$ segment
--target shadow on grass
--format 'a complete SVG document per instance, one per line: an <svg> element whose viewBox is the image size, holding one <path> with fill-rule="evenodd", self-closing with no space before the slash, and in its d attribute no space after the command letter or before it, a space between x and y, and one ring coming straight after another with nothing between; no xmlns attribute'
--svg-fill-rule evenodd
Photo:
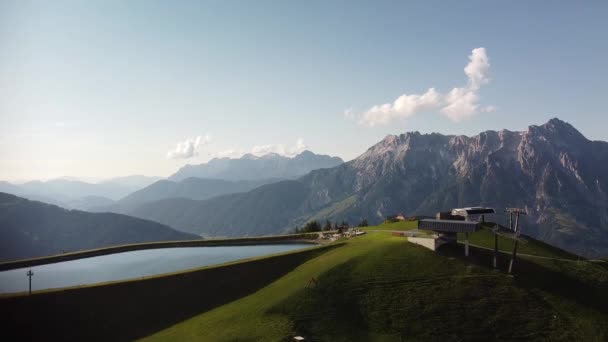
<svg viewBox="0 0 608 342"><path fill-rule="evenodd" d="M568 262L546 260L532 261L526 258L520 257L514 261L513 274L515 284L521 287L540 290L557 296L566 298L572 301L594 309L604 314L608 313L608 287L604 284L590 284L561 270L556 269L559 265ZM456 258L488 269L492 268L493 251L471 247L469 257L464 257L464 245L444 245L436 252L443 256ZM498 270L503 273L507 273L510 256L499 252L498 261ZM575 263L569 262L573 267L577 267ZM550 267L552 262L555 267Z"/></svg>
<svg viewBox="0 0 608 342"><path fill-rule="evenodd" d="M258 259L248 262L138 281L116 283L107 285L36 294L29 296L5 298L0 299L0 328L4 336L20 336L21 340L125 341L144 337L199 314L252 293L266 286L307 260L336 247L333 245L322 248L284 255Z"/></svg>
<svg viewBox="0 0 608 342"><path fill-rule="evenodd" d="M546 303L538 298L529 296L529 292L513 285L507 277L478 270L468 274L468 263L455 260L436 261L443 259L415 246L407 250L421 252L408 254L402 245L380 256L368 254L354 258L330 270L319 277L318 286L302 289L271 309L266 313L283 315L289 318L293 325L293 334L303 335L310 341L366 341L379 339L388 340L436 341L453 340L475 341L498 340L506 341L519 340L555 340L555 336L565 336L560 340L574 340L567 330L572 327L564 320L554 318L554 313ZM376 259L365 267L366 273L362 274L360 268L371 259ZM387 267L385 256L390 261Z"/></svg>

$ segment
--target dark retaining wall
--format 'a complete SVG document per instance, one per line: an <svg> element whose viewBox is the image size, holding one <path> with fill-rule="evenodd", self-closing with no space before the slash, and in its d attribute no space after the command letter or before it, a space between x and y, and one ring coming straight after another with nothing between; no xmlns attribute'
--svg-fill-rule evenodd
<svg viewBox="0 0 608 342"><path fill-rule="evenodd" d="M325 252L337 245L330 245L302 251L194 271L136 281L129 281L96 286L34 294L30 296L0 297L0 336L13 336L19 340L53 341L58 340L82 341L89 340L105 341L130 340L146 336L218 306L230 302L259 290L290 271L310 258Z"/></svg>

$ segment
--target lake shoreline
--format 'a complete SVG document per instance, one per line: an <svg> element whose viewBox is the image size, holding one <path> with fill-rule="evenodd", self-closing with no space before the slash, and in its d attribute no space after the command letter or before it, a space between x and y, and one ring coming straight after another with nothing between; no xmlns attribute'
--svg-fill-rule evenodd
<svg viewBox="0 0 608 342"><path fill-rule="evenodd" d="M202 268L132 280L36 292L31 295L24 293L8 296L0 296L0 319L5 325L5 332L9 337L21 333L24 340L67 340L82 341L135 340L167 328L198 314L251 294L268 285L310 259L342 244L327 244L315 247L278 254L231 262L226 264L206 266Z"/></svg>
<svg viewBox="0 0 608 342"><path fill-rule="evenodd" d="M311 238L311 234L299 234L295 235L286 235L259 237L227 239L209 239L153 242L120 245L80 251L48 256L10 261L0 263L0 271L5 271L55 263L112 254L139 250L169 248L186 247L206 247L229 246L245 246L256 245L281 244L321 244L316 240Z"/></svg>

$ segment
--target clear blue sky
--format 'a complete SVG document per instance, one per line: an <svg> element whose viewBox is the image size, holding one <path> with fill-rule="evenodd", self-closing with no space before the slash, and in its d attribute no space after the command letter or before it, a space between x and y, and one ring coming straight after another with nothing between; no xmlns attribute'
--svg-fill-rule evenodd
<svg viewBox="0 0 608 342"><path fill-rule="evenodd" d="M0 179L12 180L66 176L107 177L131 174L168 175L185 163L199 163L218 155L236 155L253 150L295 153L305 146L312 151L352 159L386 135L414 131L472 135L487 129L521 130L556 116L573 124L590 139L608 140L608 116L605 109L608 74L608 6L606 1L436 1L208 1L0 1ZM474 48L483 48L490 65L482 85L472 90L464 71ZM448 94L454 87L475 96L473 114L447 116ZM424 105L414 96L406 107L390 108L381 118L372 106L394 102L400 95L422 95L431 87L441 96L432 105ZM199 137L198 154L190 158L167 158L176 143ZM170 155L188 157L193 151L184 146ZM375 121L363 120L368 112Z"/></svg>

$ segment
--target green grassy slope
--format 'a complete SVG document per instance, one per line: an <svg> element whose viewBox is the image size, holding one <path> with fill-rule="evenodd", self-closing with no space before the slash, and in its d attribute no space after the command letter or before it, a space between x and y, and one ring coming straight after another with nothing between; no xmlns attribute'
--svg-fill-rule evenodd
<svg viewBox="0 0 608 342"><path fill-rule="evenodd" d="M265 341L288 340L296 335L302 335L313 341L420 340L572 340L601 341L608 339L608 270L594 263L545 260L517 260L515 278L488 268L491 252L472 247L472 257L464 259L461 246L448 246L437 254L387 233L370 231L367 235L348 240L345 244L306 262L268 286L248 296L201 314L151 336L147 340ZM508 258L502 257L499 266L504 269ZM317 279L317 285L310 285L310 278Z"/></svg>
<svg viewBox="0 0 608 342"><path fill-rule="evenodd" d="M406 231L416 229L418 225L418 221L399 221L391 223L386 222L376 226L365 227L364 230L371 231L384 230L391 231Z"/></svg>
<svg viewBox="0 0 608 342"><path fill-rule="evenodd" d="M562 258L575 260L580 259L578 256L535 239L526 236L522 236L521 241L518 245L518 249L519 253L548 257ZM417 229L418 221L399 221L391 223L386 222L376 226L365 227L364 230L369 231L408 231ZM494 235L490 230L486 228L469 235L469 243L488 248L494 248ZM506 252L510 252L513 250L514 240L504 236L499 235L499 250ZM458 240L464 243L464 234L458 234ZM427 231L420 231L421 234Z"/></svg>
<svg viewBox="0 0 608 342"><path fill-rule="evenodd" d="M268 313L271 308L307 286L311 278L315 278L337 266L346 262L356 256L362 255L381 245L387 239L382 236L376 235L351 240L345 245L325 253L305 263L279 280L251 295L181 323L171 328L149 337L149 339L162 341L167 340L194 339L214 341L231 341L240 340L244 341L275 340L289 335L293 329L290 319L284 315Z"/></svg>
<svg viewBox="0 0 608 342"><path fill-rule="evenodd" d="M358 198L357 195L352 195L342 200L332 204L328 207L321 210L312 216L306 215L305 217L295 220L294 224L295 223L303 225L307 222L311 221L316 220L320 222L324 222L328 217L338 217L343 216L343 213L356 203Z"/></svg>
<svg viewBox="0 0 608 342"><path fill-rule="evenodd" d="M526 236L522 236L521 241L518 245L518 253L534 255L540 256L560 258L577 260L579 257L573 254L540 241ZM494 248L494 234L489 230L483 229L481 230L469 235L469 242L472 244L489 248ZM515 240L499 235L498 242L499 250L508 252L512 252ZM458 234L458 241L464 241L464 234Z"/></svg>

